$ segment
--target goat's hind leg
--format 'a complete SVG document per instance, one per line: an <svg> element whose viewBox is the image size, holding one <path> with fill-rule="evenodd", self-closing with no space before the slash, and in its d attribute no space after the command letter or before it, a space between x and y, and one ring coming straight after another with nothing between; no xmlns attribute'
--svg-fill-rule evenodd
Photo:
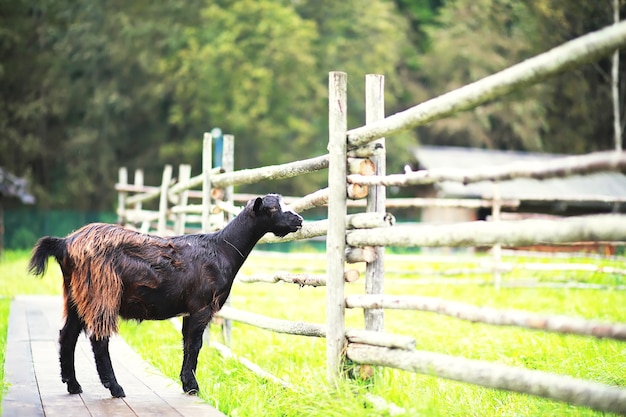
<svg viewBox="0 0 626 417"><path fill-rule="evenodd" d="M95 359L97 370L101 381L104 387L109 389L112 396L118 398L125 397L124 391L117 381L114 372L111 361L108 347L109 345L109 337L98 339L93 336L90 339Z"/></svg>
<svg viewBox="0 0 626 417"><path fill-rule="evenodd" d="M60 345L60 357L61 377L63 382L67 384L67 389L70 394L78 394L83 392L81 386L76 379L75 368L75 349L78 338L83 328L83 323L79 318L74 308L68 306L67 310L67 315L65 323L63 327L60 331L59 341Z"/></svg>

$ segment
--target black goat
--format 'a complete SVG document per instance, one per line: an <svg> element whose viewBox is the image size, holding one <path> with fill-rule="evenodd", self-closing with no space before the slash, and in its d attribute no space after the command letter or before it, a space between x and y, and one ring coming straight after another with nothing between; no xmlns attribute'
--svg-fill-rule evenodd
<svg viewBox="0 0 626 417"><path fill-rule="evenodd" d="M159 320L184 315L182 328L184 355L180 377L184 392L196 394L199 389L195 374L203 332L214 314L222 307L229 294L236 274L259 239L268 232L282 237L301 228L303 217L285 208L280 195L271 194L250 201L242 212L223 229L211 234L196 234L165 238L131 231L118 226L98 223L88 225L64 238L42 237L35 246L29 267L32 274L43 275L49 257L54 255L61 268L63 276L65 323L60 332L60 359L62 380L71 394L81 393L82 389L75 376L74 354L78 335L84 330L90 339L99 376L104 386L109 389L113 397L125 397L124 391L117 381L111 363L108 346L110 336L117 331L118 317L139 320Z"/></svg>

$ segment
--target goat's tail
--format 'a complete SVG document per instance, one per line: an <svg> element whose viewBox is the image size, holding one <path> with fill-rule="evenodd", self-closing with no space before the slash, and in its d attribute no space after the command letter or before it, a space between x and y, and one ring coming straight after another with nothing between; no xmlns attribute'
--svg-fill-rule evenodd
<svg viewBox="0 0 626 417"><path fill-rule="evenodd" d="M50 236L39 239L33 250L29 265L29 273L36 275L41 275L45 273L47 266L49 256L54 256L60 265L62 261L67 255L67 246L64 238L48 237Z"/></svg>

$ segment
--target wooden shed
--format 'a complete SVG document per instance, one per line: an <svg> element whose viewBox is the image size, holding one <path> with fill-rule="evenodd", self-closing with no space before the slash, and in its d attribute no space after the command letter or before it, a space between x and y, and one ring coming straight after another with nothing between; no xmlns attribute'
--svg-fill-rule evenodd
<svg viewBox="0 0 626 417"><path fill-rule="evenodd" d="M503 200L518 200L520 205L507 211L516 213L518 218L535 214L543 214L563 216L597 213L626 212L626 175L620 172L601 172L592 174L542 180L530 179L517 179L496 183L488 181L465 185L452 182L440 182L428 187L420 187L415 193L420 197L432 197L466 199L492 199L497 190ZM521 161L536 162L567 156L569 155L535 153L455 147L421 146L413 150L414 164L420 169L442 169L446 168L467 169L508 164ZM422 212L422 222L443 223L484 219L491 213L489 208L478 209L456 208L425 208Z"/></svg>

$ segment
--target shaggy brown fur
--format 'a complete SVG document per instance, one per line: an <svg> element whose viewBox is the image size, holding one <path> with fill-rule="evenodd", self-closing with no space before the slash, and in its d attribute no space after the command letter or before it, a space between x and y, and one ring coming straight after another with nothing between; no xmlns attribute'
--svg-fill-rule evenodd
<svg viewBox="0 0 626 417"><path fill-rule="evenodd" d="M122 297L123 283L120 273L128 267L121 263L130 261L143 262L163 268L164 263L173 268L182 263L172 258L174 248L170 241L154 236L138 233L109 224L90 224L67 237L67 255L73 263L70 274L64 274L64 285L65 295L76 308L78 315L85 321L87 333L97 339L108 337L118 331L118 318ZM141 285L156 287L157 283L146 276ZM122 251L126 254L126 258L122 258Z"/></svg>

